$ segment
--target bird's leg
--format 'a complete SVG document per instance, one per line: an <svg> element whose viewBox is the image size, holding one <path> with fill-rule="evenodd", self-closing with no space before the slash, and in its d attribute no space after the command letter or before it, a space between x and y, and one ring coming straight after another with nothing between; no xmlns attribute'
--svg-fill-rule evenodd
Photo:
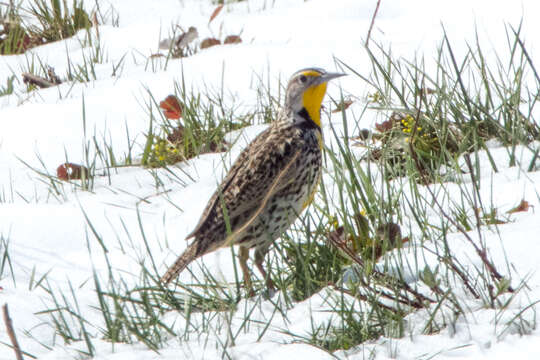
<svg viewBox="0 0 540 360"><path fill-rule="evenodd" d="M244 281L246 290L249 297L253 297L255 294L252 284L251 279L249 268L247 264L247 262L249 258L249 248L243 247L245 246L240 246L239 249L239 258L240 264L243 274Z"/></svg>
<svg viewBox="0 0 540 360"><path fill-rule="evenodd" d="M255 264L259 271L262 275L265 280L270 296L275 292L275 287L274 283L270 277L265 270L262 264L263 264L265 256L268 251L269 246L263 246L265 247L260 247L256 248L255 253Z"/></svg>

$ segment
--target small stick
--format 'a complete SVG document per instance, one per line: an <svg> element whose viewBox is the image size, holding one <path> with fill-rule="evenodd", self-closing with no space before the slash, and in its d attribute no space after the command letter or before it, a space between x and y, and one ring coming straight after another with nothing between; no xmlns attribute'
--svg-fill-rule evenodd
<svg viewBox="0 0 540 360"><path fill-rule="evenodd" d="M375 19L377 15L381 0L377 0L377 2L375 10L371 20L371 23L368 31L367 38L365 44L366 47L368 47L369 42L372 29L373 28Z"/></svg>
<svg viewBox="0 0 540 360"><path fill-rule="evenodd" d="M385 275L385 274L375 269L371 269L375 279L383 281L383 286L388 287L392 285L396 285L405 292L411 294L416 297L417 301L412 300L406 296L399 294L395 297L382 291L379 292L380 295L399 302L408 304L418 309L427 307L422 303L425 301L432 303L436 302L435 301L421 294L412 288L405 282L397 278ZM352 250L347 246L341 240L336 232L328 234L327 238L332 245L341 250L346 254L361 267L365 269L364 261ZM371 287L361 278L362 285L369 289Z"/></svg>
<svg viewBox="0 0 540 360"><path fill-rule="evenodd" d="M35 85L41 88L46 88L51 87L57 85L44 78L28 73L23 73L22 75L24 83L28 83L32 85Z"/></svg>
<svg viewBox="0 0 540 360"><path fill-rule="evenodd" d="M484 264L487 268L493 278L497 281L501 281L503 277L497 270L493 264L489 260L487 257L486 247L481 248L477 246L471 238L467 236L467 239L471 244ZM475 209L478 208L477 203L477 194L479 194L478 186L475 177L474 179L473 167L470 158L469 154L465 154L464 156L470 175L474 192L474 197ZM474 212L476 220L476 224L478 235L480 240L482 239L482 235L480 227L481 223L481 220L477 211L475 210ZM513 288L509 285L508 290L510 292L514 292Z"/></svg>
<svg viewBox="0 0 540 360"><path fill-rule="evenodd" d="M3 314L3 316L7 331L9 337L13 346L17 360L23 360L23 356L14 331L13 326L12 320L9 316L8 307L7 303L2 306Z"/></svg>

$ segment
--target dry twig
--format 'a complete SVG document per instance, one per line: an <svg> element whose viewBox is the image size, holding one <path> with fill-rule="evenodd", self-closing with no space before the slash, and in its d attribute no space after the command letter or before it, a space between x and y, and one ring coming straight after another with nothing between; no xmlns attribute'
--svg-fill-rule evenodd
<svg viewBox="0 0 540 360"><path fill-rule="evenodd" d="M423 302L434 303L435 301L425 296L413 289L405 282L397 278L385 274L373 268L371 271L376 280L380 281L381 285L390 288L395 286L406 293L416 297L416 301L403 294L396 292L394 294L390 294L380 289L375 291L378 295L418 309L427 307ZM364 262L353 250L348 247L338 233L334 231L328 234L327 238L332 245L341 250L353 261L362 268L366 268ZM372 289L370 285L360 276L360 283L367 289Z"/></svg>
<svg viewBox="0 0 540 360"><path fill-rule="evenodd" d="M40 88L46 88L51 87L56 85L44 78L28 73L24 73L22 74L23 80L23 82L27 84L34 85Z"/></svg>
<svg viewBox="0 0 540 360"><path fill-rule="evenodd" d="M366 47L368 47L372 29L373 28L375 19L377 15L381 0L377 0L377 2L375 10L371 20L371 23L368 32L365 44Z"/></svg>
<svg viewBox="0 0 540 360"><path fill-rule="evenodd" d="M469 241L488 270L493 278L497 281L501 281L503 277L497 270L494 265L487 258L487 253L485 248L479 248L469 236L466 236L467 240ZM474 176L473 169L469 154L465 154L464 156L470 175L472 184L474 191L474 195L473 197L475 208L478 208L477 203L479 200L479 192L478 185ZM475 216L476 220L476 226L479 238L482 239L482 234L480 229L481 221L479 216L478 211L474 211ZM510 292L514 292L513 288L509 285L508 290ZM482 208L484 206L480 205Z"/></svg>
<svg viewBox="0 0 540 360"><path fill-rule="evenodd" d="M14 331L13 326L12 320L9 315L8 307L7 303L2 306L4 322L5 322L7 333L11 341L16 357L17 360L23 360L23 356Z"/></svg>
<svg viewBox="0 0 540 360"><path fill-rule="evenodd" d="M47 88L61 84L62 80L56 75L52 67L47 67L47 74L48 78L44 78L30 73L22 73L23 82L26 84L34 85L40 88Z"/></svg>

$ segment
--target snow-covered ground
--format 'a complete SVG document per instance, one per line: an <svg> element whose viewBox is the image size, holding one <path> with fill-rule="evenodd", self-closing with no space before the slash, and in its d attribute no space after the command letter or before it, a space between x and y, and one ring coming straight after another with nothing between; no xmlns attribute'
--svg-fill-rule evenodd
<svg viewBox="0 0 540 360"><path fill-rule="evenodd" d="M0 237L9 247L9 256L0 279L0 302L8 304L22 350L43 359L68 359L80 356L76 351L85 347L82 342L64 346L51 327L43 324L48 314L36 314L50 307L49 296L40 287L28 286L46 274L49 285L71 297L70 284L75 288L78 302L89 322L100 323L101 315L91 307L97 304L92 278L94 273L106 274L107 264L88 223L100 234L115 271L137 275L147 244L162 272L186 246L184 238L196 224L203 209L230 162L264 126L250 126L224 159L223 154L204 154L188 162L170 168L175 176L164 170L154 170L163 183L156 185L156 173L140 167L125 167L96 178L93 191L85 193L65 183L61 196L52 194L49 182L30 168L54 175L58 165L67 161L83 164L86 146L94 138L111 146L118 160L129 152L129 141L135 141L133 154L141 154L149 124L148 104L150 92L158 101L174 91L174 83L185 81L187 89L219 92L223 87L225 100L246 110L257 104L257 89L265 85L277 96L289 75L300 68L315 66L336 71L336 59L368 73L371 66L363 45L377 1L373 0L249 0L227 5L214 21L207 23L215 7L209 0L111 1L119 16L119 26L103 25L99 28L104 60L95 66L97 80L84 83L66 82L57 87L24 93L22 82L16 84L16 94L0 98ZM502 313L471 303L468 317L434 335L425 335L416 326L429 314L412 314L404 338L385 337L333 354L341 358L456 359L540 359L540 332L534 307L522 313L525 320L531 323L530 334L523 336L511 329L503 331L505 322L540 298L538 221L540 171L527 172L531 151L519 147L518 154L524 165L509 168L505 148L492 149L500 171L494 175L486 158L481 164L483 180L491 183L485 195L504 213L525 199L536 208L512 215L510 223L500 226L498 234L486 229L484 235L495 263L527 279L528 291ZM532 60L540 59L540 47L534 42L540 31L538 0L507 1L497 0L457 1L382 1L370 41L391 48L394 56L409 59L424 57L429 69L445 30L459 58L478 35L489 60L495 61L495 52L503 56L507 48L506 31L523 21L521 32ZM186 341L172 338L158 354L142 344L112 344L94 338L97 359L168 359L191 358L277 359L290 358L330 359L334 356L313 346L295 343L289 333L304 334L312 328L312 319L321 324L330 319L325 289L273 318L267 332L259 340L260 329L252 324L251 331L243 331L225 352L219 344L226 341L228 334L218 333L216 324L228 321L231 328L239 329L247 311L264 325L274 314L280 295L271 301L260 298L241 301L235 314L216 315L206 335ZM84 31L74 38L35 48L20 56L0 56L0 87L14 73L19 76L33 58L53 67L60 78L66 75L69 59L76 65L93 49L84 45ZM173 24L198 27L199 39L241 34L243 43L203 49L191 57L168 61L147 58L158 52L158 42L168 35ZM358 76L347 76L329 85L327 97L339 98L341 92L363 99L372 89ZM234 281L229 248L204 257L205 266L216 276ZM162 320L180 330L186 319L171 311ZM463 243L462 259L477 261L460 234L454 234L453 241ZM12 359L14 354L8 346L0 345L0 359ZM341 114L332 114L336 119L323 118L324 130L329 135L328 122L340 123ZM364 115L361 126L371 128L376 118ZM113 69L125 55L121 73L113 77ZM5 328L1 327L0 342L10 344ZM348 111L358 111L365 105L358 101ZM191 279L187 271L180 276L180 282ZM109 2L101 0L101 9L109 8ZM197 266L193 266L193 274L200 274ZM141 226L148 242L143 242ZM128 251L120 243L130 243ZM327 173L325 183L332 182Z"/></svg>

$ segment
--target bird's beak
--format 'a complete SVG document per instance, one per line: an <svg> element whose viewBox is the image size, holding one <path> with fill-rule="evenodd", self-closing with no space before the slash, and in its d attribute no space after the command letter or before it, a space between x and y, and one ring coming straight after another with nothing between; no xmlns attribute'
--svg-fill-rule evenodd
<svg viewBox="0 0 540 360"><path fill-rule="evenodd" d="M325 83L333 79L347 75L348 74L342 73L325 73L317 78L317 84L320 84Z"/></svg>

